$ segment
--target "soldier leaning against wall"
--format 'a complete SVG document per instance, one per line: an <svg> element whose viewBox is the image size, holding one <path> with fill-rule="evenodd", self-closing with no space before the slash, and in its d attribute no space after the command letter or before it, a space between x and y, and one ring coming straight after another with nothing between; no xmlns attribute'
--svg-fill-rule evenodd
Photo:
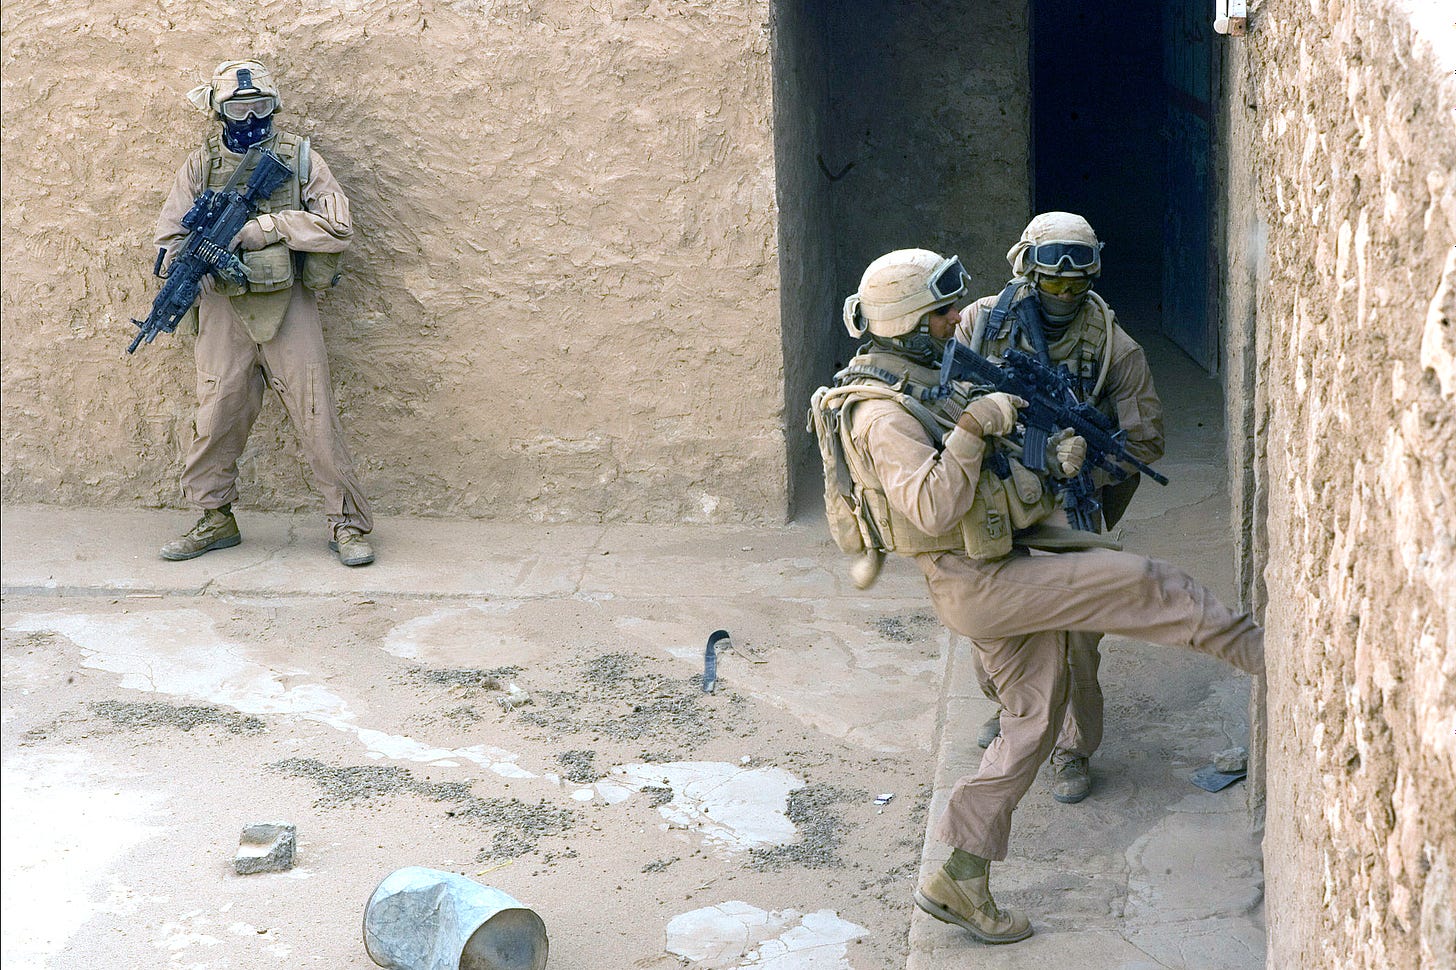
<svg viewBox="0 0 1456 970"><path fill-rule="evenodd" d="M172 256L188 234L181 221L203 190L222 188L253 146L273 152L295 173L266 200L233 241L248 270L248 282L236 285L208 278L197 306L196 364L199 405L182 479L184 496L204 511L192 530L161 548L164 559L186 560L242 541L230 506L237 498L238 463L269 386L278 393L295 429L325 505L330 547L345 566L364 566L375 559L366 535L372 531L372 515L345 444L332 389L315 293L336 283L338 256L349 244L353 231L347 198L322 157L312 150L308 139L275 128L272 121L282 102L268 69L256 61L229 61L219 65L210 81L189 91L189 100L222 125L180 168L158 220L157 243Z"/></svg>
<svg viewBox="0 0 1456 970"><path fill-rule="evenodd" d="M933 833L953 850L947 862L921 882L914 894L916 904L936 918L963 927L985 943L1010 943L1032 935L1027 916L997 907L989 888L989 862L1006 858L1013 812L1056 743L1068 696L1067 632L1106 632L1210 654L1254 675L1264 670L1263 630L1249 616L1229 609L1187 573L1167 563L1107 548L1107 539L1088 532L1075 552L1065 542L1037 544L1054 509L1052 479L1077 476L1087 452L1082 437L1059 435L1050 442L1044 472L1035 472L1016 461L1021 451L1008 440L1027 401L963 384L948 397L939 394L940 360L961 319L957 309L968 288L959 260L924 250L899 250L872 262L844 309L850 334L868 341L842 373L839 439L860 506L868 509L880 548L913 557L925 576L932 603L945 626L968 638L1003 707L1000 736L993 740L974 775L957 780Z"/></svg>
<svg viewBox="0 0 1456 970"><path fill-rule="evenodd" d="M1119 326L1114 313L1092 286L1102 269L1101 244L1085 217L1067 212L1045 212L1032 219L1007 255L1014 276L1000 294L980 299L963 312L956 339L993 360L1011 346L1039 356L1043 362L1070 369L1079 399L1098 408L1124 432L1129 453L1149 465L1164 454L1162 409L1143 348ZM1063 803L1080 802L1091 788L1090 759L1103 737L1104 703L1099 677L1101 633L1073 631L1067 634L1070 677L1067 713L1052 756L1052 797ZM1111 527L1119 520L1139 482L1136 474L1117 484L1101 469L1092 472L1102 505L1099 527ZM1000 709L982 727L977 743L985 749L1000 732ZM994 687L973 652L973 663L984 694L996 701Z"/></svg>

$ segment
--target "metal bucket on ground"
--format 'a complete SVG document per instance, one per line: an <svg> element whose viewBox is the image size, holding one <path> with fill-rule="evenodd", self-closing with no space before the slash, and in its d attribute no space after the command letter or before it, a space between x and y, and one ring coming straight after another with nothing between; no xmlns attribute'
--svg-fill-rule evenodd
<svg viewBox="0 0 1456 970"><path fill-rule="evenodd" d="M548 946L544 924L538 915L506 893L456 874L422 867L408 867L394 871L378 885L365 909L363 932L366 950L373 962L387 970L545 970Z"/></svg>

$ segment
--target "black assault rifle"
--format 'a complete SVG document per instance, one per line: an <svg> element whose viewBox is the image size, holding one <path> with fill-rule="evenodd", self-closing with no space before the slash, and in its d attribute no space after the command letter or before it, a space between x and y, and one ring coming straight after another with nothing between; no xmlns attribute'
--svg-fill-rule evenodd
<svg viewBox="0 0 1456 970"><path fill-rule="evenodd" d="M966 381L1020 397L1028 403L1018 413L1024 429L1019 436L1023 452L1022 464L1034 471L1046 471L1046 448L1049 436L1068 428L1087 442L1087 454L1080 473L1068 480L1053 479L1053 487L1063 494L1065 507L1072 527L1086 531L1096 531L1096 516L1101 507L1090 472L1097 467L1123 480L1133 473L1123 465L1127 465L1165 486L1169 479L1129 454L1125 446L1126 433L1093 405L1079 401L1072 389L1073 379L1068 369L1048 366L1030 354L1012 348L1004 352L1000 366L952 338L945 348L940 375L940 391L949 395L951 381Z"/></svg>
<svg viewBox="0 0 1456 970"><path fill-rule="evenodd" d="M232 241L261 203L294 174L292 169L276 155L266 150L252 148L221 190L206 190L196 200L180 223L189 233L165 274L161 271L167 249L159 249L153 273L166 281L157 296L146 320L132 320L140 331L126 350L130 355L144 341L149 343L161 332L174 333L181 319L198 300L203 280L209 274L233 283L246 283L246 270L240 258L229 248ZM241 176L255 156L257 160L243 192L236 189Z"/></svg>

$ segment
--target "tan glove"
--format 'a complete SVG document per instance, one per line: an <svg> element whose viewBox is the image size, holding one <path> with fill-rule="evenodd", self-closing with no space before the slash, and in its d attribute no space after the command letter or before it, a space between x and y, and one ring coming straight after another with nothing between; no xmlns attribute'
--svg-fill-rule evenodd
<svg viewBox="0 0 1456 970"><path fill-rule="evenodd" d="M1086 458L1087 446L1085 439L1077 435L1070 429L1064 429L1047 440L1047 464L1053 475L1060 478L1072 478L1079 473Z"/></svg>
<svg viewBox="0 0 1456 970"><path fill-rule="evenodd" d="M240 251L251 251L261 249L281 239L272 216L266 214L246 222L234 240L234 249Z"/></svg>
<svg viewBox="0 0 1456 970"><path fill-rule="evenodd" d="M1002 392L994 392L973 400L968 404L957 423L959 427L979 437L1009 434L1015 427L1019 408L1026 406L1027 402L1023 398Z"/></svg>

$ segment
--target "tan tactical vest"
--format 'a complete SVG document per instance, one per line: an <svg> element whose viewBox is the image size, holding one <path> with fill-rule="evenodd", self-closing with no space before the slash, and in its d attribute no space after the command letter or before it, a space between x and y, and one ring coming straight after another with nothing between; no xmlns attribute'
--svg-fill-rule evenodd
<svg viewBox="0 0 1456 970"><path fill-rule="evenodd" d="M1076 380L1079 399L1095 406L1116 421L1115 402L1105 399L1103 393L1112 355L1112 337L1116 316L1102 297L1093 290L1059 339L1047 347L1053 363L1066 365ZM979 305L977 309L971 348L994 361L1011 345L1011 315L1007 316L998 330L992 332L990 321L990 305ZM1022 299L1033 299L1027 283L1014 299L1013 306ZM1024 339L1018 349L1034 353L1034 349Z"/></svg>
<svg viewBox="0 0 1456 970"><path fill-rule="evenodd" d="M960 392L938 400L924 400L926 391L939 383L939 370L910 362L896 355L871 352L857 355L840 375L842 401L839 424L845 457L860 494L860 510L870 532L866 546L907 555L938 551L959 551L973 559L994 559L1011 553L1014 532L1031 527L1047 518L1054 510L1055 498L1037 474L1025 468L1014 456L1012 446L997 439L988 439L972 505L954 529L941 535L929 535L918 528L890 504L868 456L860 452L852 437L853 408L860 401L886 397L887 390L920 421L936 447L955 425L969 399Z"/></svg>
<svg viewBox="0 0 1456 970"><path fill-rule="evenodd" d="M220 280L214 282L218 293L234 298L287 291L298 278L310 289L323 290L337 283L340 254L294 252L283 241L241 255L248 274L248 283L233 284ZM278 130L264 145L296 173L258 206L258 215L305 208L302 190L310 177L311 155L309 138ZM219 191L227 184L240 158L226 149L220 133L209 137L204 147L205 188ZM247 323L257 318L262 330L268 330L268 321L277 316L264 340L272 336L281 320L281 311L270 304L287 304L283 297L273 297L267 309L242 302L234 304ZM255 164L249 162L237 184L245 185Z"/></svg>

